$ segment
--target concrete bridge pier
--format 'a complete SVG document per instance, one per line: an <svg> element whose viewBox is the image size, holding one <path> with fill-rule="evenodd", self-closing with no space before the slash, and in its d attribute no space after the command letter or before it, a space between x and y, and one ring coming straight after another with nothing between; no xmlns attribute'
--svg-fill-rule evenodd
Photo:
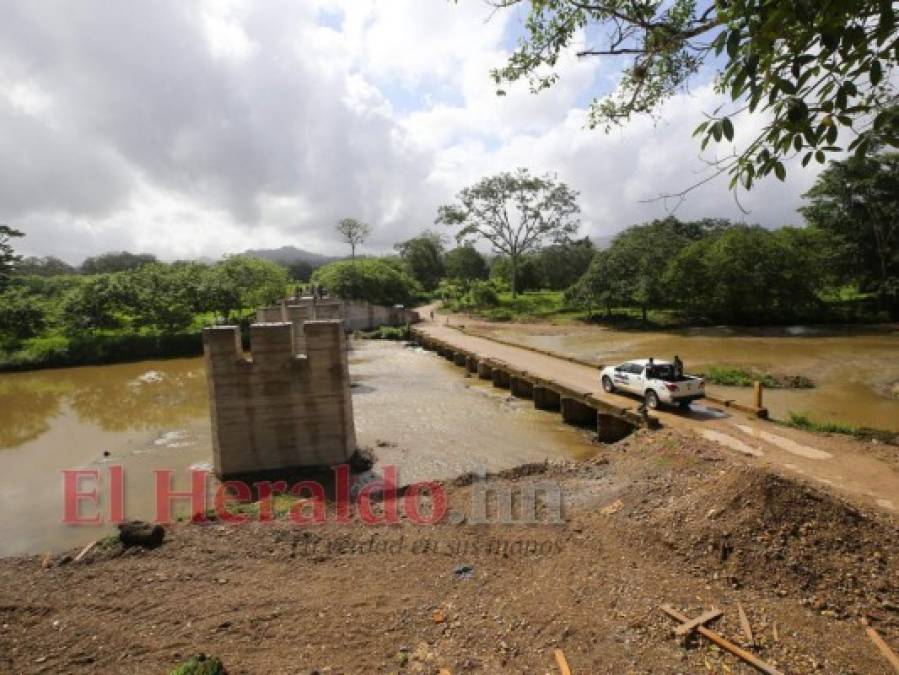
<svg viewBox="0 0 899 675"><path fill-rule="evenodd" d="M626 437L634 430L634 426L617 416L608 414L596 413L598 441L605 443L615 443Z"/></svg>
<svg viewBox="0 0 899 675"><path fill-rule="evenodd" d="M572 425L596 428L597 424L597 414L595 409L575 399L561 396L560 401L561 414L564 422Z"/></svg>
<svg viewBox="0 0 899 675"><path fill-rule="evenodd" d="M467 372L472 373L477 373L479 364L477 359L471 356L467 356L465 365Z"/></svg>
<svg viewBox="0 0 899 675"><path fill-rule="evenodd" d="M479 361L477 368L477 372L480 379L492 379L492 367L483 361Z"/></svg>
<svg viewBox="0 0 899 675"><path fill-rule="evenodd" d="M492 381L494 387L509 389L511 385L511 379L509 374L502 370L495 367L492 371Z"/></svg>
<svg viewBox="0 0 899 675"><path fill-rule="evenodd" d="M560 395L555 391L547 387L534 384L532 394L535 408L541 410L560 411Z"/></svg>
<svg viewBox="0 0 899 675"><path fill-rule="evenodd" d="M531 382L523 378L513 376L510 379L510 385L511 393L515 396L521 398L529 399L533 398L533 386Z"/></svg>

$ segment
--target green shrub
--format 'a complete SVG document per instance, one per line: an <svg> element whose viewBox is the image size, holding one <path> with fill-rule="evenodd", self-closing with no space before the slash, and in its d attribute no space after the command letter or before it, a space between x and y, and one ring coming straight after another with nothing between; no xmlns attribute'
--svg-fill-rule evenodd
<svg viewBox="0 0 899 675"><path fill-rule="evenodd" d="M201 654L191 658L170 672L170 675L226 675L226 671L222 662L218 657L209 657Z"/></svg>
<svg viewBox="0 0 899 675"><path fill-rule="evenodd" d="M422 292L418 283L396 265L381 259L359 259L332 263L316 270L312 277L313 282L322 285L328 293L341 298L363 300L380 305L408 304Z"/></svg>

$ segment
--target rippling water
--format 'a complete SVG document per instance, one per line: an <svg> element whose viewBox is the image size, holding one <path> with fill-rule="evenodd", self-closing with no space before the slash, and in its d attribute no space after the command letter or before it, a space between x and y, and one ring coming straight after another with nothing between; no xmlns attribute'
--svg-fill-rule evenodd
<svg viewBox="0 0 899 675"><path fill-rule="evenodd" d="M211 449L206 382L202 359L177 359L0 375L0 555L62 549L93 540L113 530L62 525L62 469L98 468L103 476L109 465L123 465L125 473L127 516L148 519L154 515L154 470L167 469L174 471L174 489L187 490L190 467L211 468ZM594 450L579 431L561 424L558 414L535 411L529 401L519 401L471 377L434 354L386 342L360 342L350 356L358 443L373 450L381 464L397 465L401 483L452 476L481 467L492 471L528 462L589 455Z"/></svg>

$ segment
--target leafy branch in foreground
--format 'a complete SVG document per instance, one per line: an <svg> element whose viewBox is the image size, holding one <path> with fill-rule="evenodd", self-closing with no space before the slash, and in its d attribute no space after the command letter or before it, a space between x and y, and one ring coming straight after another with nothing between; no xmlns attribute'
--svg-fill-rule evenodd
<svg viewBox="0 0 899 675"><path fill-rule="evenodd" d="M755 113L764 123L728 155L713 160L714 175L730 174L732 187L751 188L756 179L772 174L784 181L786 160L800 152L804 166L813 160L823 164L831 154L850 150L862 157L878 144L899 145L899 115L893 75L899 55L894 2L885 0L487 0L497 9L528 5L525 34L505 65L491 72L502 96L504 85L525 78L535 94L554 85L559 77L556 68L561 55L573 50L580 57L627 59L615 91L590 103L588 125L609 130L640 114L654 114L664 101L685 88L705 63L716 70L715 88L733 102L711 112L695 131L704 150L711 141L734 143L739 123Z"/></svg>

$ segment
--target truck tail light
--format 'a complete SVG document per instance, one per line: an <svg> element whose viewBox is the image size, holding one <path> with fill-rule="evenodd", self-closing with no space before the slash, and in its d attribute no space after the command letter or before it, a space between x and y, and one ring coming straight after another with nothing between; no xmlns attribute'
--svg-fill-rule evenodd
<svg viewBox="0 0 899 675"><path fill-rule="evenodd" d="M668 390L672 392L676 391L678 390L678 386L676 384L666 383L665 385Z"/></svg>

